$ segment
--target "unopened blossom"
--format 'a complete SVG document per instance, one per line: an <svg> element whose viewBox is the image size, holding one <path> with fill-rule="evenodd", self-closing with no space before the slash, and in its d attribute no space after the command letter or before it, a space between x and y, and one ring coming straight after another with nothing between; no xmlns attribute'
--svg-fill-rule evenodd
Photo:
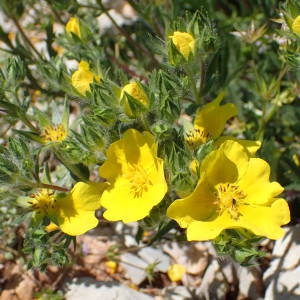
<svg viewBox="0 0 300 300"><path fill-rule="evenodd" d="M140 220L147 216L152 208L162 200L167 191L167 184L164 175L163 160L157 157L157 145L154 140L154 138L150 132L145 132L141 133L134 129L128 129L123 135L121 139L111 144L106 153L107 159L103 165L99 168L100 176L106 179L110 186L104 192L101 198L101 204L106 210L103 215L107 220L114 221L121 220L124 222L131 222Z"/></svg>
<svg viewBox="0 0 300 300"><path fill-rule="evenodd" d="M80 26L78 18L74 17L71 17L67 23L66 26L66 30L68 33L72 33L74 34L80 38L81 38L81 33Z"/></svg>
<svg viewBox="0 0 300 300"><path fill-rule="evenodd" d="M197 147L204 143L210 139L215 139L220 136L220 135L224 129L226 123L229 119L237 114L237 110L236 106L232 103L228 103L223 105L219 105L225 95L222 93L215 99L211 102L205 105L196 112L194 123L194 128L189 131L186 136L186 140L188 144L192 147Z"/></svg>
<svg viewBox="0 0 300 300"><path fill-rule="evenodd" d="M61 196L60 195L56 195L52 192L46 189L42 189L39 193L33 194L28 202L33 210L38 214L42 216L48 216L53 223L48 229L54 228L58 229L54 226L57 225L60 230L69 235L73 236L80 235L97 226L98 220L95 216L95 211L101 207L100 199L102 193L106 186L106 183L91 183L89 184L78 181L70 192Z"/></svg>
<svg viewBox="0 0 300 300"><path fill-rule="evenodd" d="M78 66L78 70L75 71L72 75L71 79L72 85L77 91L83 95L87 94L85 93L89 91L90 91L90 84L94 82L94 81L99 82L101 78L97 75L93 73L90 69L89 63L85 61L81 61Z"/></svg>
<svg viewBox="0 0 300 300"><path fill-rule="evenodd" d="M248 150L237 141L227 140L217 149L208 154L202 162L200 168L200 172L201 176L195 190L188 196L182 199L175 200L170 206L167 211L167 215L171 218L177 221L180 226L187 229L187 240L208 240L215 239L224 229L244 228L259 236L263 236L272 239L277 239L283 236L284 232L281 226L287 224L290 220L290 213L286 200L277 197L282 193L283 189L279 183L269 181L270 169L268 163L261 159L252 157Z"/></svg>
<svg viewBox="0 0 300 300"><path fill-rule="evenodd" d="M120 98L125 101L124 102L124 106L125 112L130 117L134 115L130 107L129 101L127 95L125 94L127 94L144 106L147 107L149 106L149 101L147 96L144 90L141 86L141 85L136 82L132 82L130 83L125 85L122 89Z"/></svg>
<svg viewBox="0 0 300 300"><path fill-rule="evenodd" d="M195 45L195 41L194 37L190 34L186 32L175 31L169 38L170 38L178 51L179 52L183 55L186 60L188 60L190 54L193 53L194 53Z"/></svg>

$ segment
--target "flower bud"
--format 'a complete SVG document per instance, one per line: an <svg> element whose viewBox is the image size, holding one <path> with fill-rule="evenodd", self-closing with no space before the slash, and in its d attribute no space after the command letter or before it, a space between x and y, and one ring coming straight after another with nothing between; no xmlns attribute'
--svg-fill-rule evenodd
<svg viewBox="0 0 300 300"><path fill-rule="evenodd" d="M74 17L71 17L67 23L65 29L66 27L66 31L71 34L72 33L80 38L81 38L81 34L80 25L78 18Z"/></svg>
<svg viewBox="0 0 300 300"><path fill-rule="evenodd" d="M172 42L175 46L178 51L178 52L182 54L187 61L191 53L193 54L195 49L195 41L194 37L190 34L186 32L182 32L176 31L168 38L171 38Z"/></svg>
<svg viewBox="0 0 300 300"><path fill-rule="evenodd" d="M149 101L147 96L141 85L136 82L132 82L124 86L121 92L120 98L124 101L124 109L126 114L130 117L134 117L137 113L133 111L134 109L135 108L143 108L141 107L148 108L149 106Z"/></svg>

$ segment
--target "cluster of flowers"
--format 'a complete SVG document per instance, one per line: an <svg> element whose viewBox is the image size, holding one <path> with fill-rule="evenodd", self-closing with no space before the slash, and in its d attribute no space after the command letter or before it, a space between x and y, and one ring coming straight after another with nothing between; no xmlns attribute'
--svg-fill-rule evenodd
<svg viewBox="0 0 300 300"><path fill-rule="evenodd" d="M244 228L259 236L278 239L285 233L281 226L290 222L290 213L286 200L277 197L283 192L283 187L278 182L270 182L270 168L267 162L254 156L260 146L260 142L256 141L240 140L233 137L220 137L228 120L237 114L237 107L231 103L221 105L223 94L197 111L192 128L186 133L185 141L194 150L209 141L213 143L213 150L200 161L196 160L191 162L191 172L196 172L199 179L194 191L185 197L174 201L167 209L166 215L177 222L179 226L186 229L188 240L214 240L224 229ZM50 228L57 228L69 235L80 235L97 226L98 220L95 216L95 211L104 207L103 217L110 221L134 222L142 219L149 215L152 208L163 200L169 189L164 170L164 160L158 156L158 146L152 133L147 131L142 132L132 128L124 132L121 138L110 145L106 152L106 159L99 169L99 177L104 181L96 183L77 182L68 194L54 194L47 190L43 190L31 197L30 204L33 209L42 215L47 215L52 222ZM87 62L82 61L72 76L72 85L83 95L90 90L90 84L102 78L91 71ZM147 108L149 102L145 92L139 83L133 82L123 86L120 96L125 106L125 113L131 116L132 112L126 98L130 96ZM193 55L195 40L190 33L176 31L169 37L180 54L187 60ZM80 36L80 30L77 19L71 18L66 30Z"/></svg>

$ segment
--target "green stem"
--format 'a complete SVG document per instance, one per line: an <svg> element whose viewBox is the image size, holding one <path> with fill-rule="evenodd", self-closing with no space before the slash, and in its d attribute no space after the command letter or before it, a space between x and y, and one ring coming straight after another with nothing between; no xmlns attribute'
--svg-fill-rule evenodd
<svg viewBox="0 0 300 300"><path fill-rule="evenodd" d="M196 84L194 77L189 65L186 65L185 70L186 73L188 77L188 79L190 83L191 88L194 98L195 103L200 105L202 104L202 100L200 96L199 95Z"/></svg>
<svg viewBox="0 0 300 300"><path fill-rule="evenodd" d="M81 181L86 182L87 180L86 178L76 166L77 165L71 164L67 161L62 153L57 149L55 149L54 152L55 156L62 162L65 167Z"/></svg>
<svg viewBox="0 0 300 300"><path fill-rule="evenodd" d="M41 61L45 61L44 60L41 55L37 50L30 40L29 39L25 33L23 29L16 18L14 16L10 16L14 23L18 29L24 40L31 48Z"/></svg>
<svg viewBox="0 0 300 300"><path fill-rule="evenodd" d="M42 183L40 183L35 186L38 188L42 188L55 190L65 192L69 192L69 189L54 185L50 184Z"/></svg>
<svg viewBox="0 0 300 300"><path fill-rule="evenodd" d="M265 129L267 124L273 116L277 109L277 106L273 104L267 114L266 109L266 102L264 99L264 103L262 109L262 116L260 120L259 127L256 136L259 141L263 141L265 132Z"/></svg>
<svg viewBox="0 0 300 300"><path fill-rule="evenodd" d="M259 127L256 135L256 139L260 141L263 141L265 129L266 123L265 117L266 105L266 100L263 99L262 114L262 115L259 122Z"/></svg>
<svg viewBox="0 0 300 300"><path fill-rule="evenodd" d="M99 6L99 7L103 12L110 20L117 29L127 40L130 44L140 52L144 54L146 57L150 57L155 65L155 66L159 66L160 64L155 57L151 52L142 47L131 38L130 34L127 34L129 33L117 24L117 23L107 10L102 3L102 1L100 0L101 1L97 1L97 3Z"/></svg>
<svg viewBox="0 0 300 300"><path fill-rule="evenodd" d="M278 107L271 102L270 101L271 105L272 105L267 114L266 107L267 109L267 103L265 99L261 99L263 100L262 112L262 116L260 120L259 127L256 135L258 140L263 141L265 130L265 128L267 124L273 116L277 109L277 108ZM289 66L287 65L285 65L283 69L280 72L276 81L279 85L280 83L280 82L288 71L289 70ZM255 70L255 74L257 74L256 72Z"/></svg>

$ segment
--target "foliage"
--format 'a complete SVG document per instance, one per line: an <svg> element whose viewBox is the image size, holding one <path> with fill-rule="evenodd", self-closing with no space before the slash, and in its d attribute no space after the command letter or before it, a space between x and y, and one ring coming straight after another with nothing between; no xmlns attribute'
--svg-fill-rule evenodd
<svg viewBox="0 0 300 300"><path fill-rule="evenodd" d="M130 183L143 200L143 190L151 190L155 176L147 178L148 168L141 177L138 170L133 177L130 165L139 164L139 170L148 164L160 164L164 174L160 182L164 187L149 207L134 220L139 222L138 242L144 230L157 231L148 244L163 242L166 237L181 240L185 239L185 233L177 223L166 216L167 209L174 200L189 197L207 171L200 167L206 157L220 146L219 134L226 139L261 141L261 147L256 156L268 162L271 169L271 181L278 181L285 189L283 196L291 205L298 200L300 191L299 102L300 35L296 31L294 21L300 14L300 4L295 0L216 1L194 0L127 1L136 12L130 22L119 24L103 1L39 1L31 0L13 1L3 0L0 4L1 13L11 28L0 25L0 135L0 204L2 225L0 239L6 249L12 248L13 228L25 227L25 244L14 248L25 256L30 267L45 268L49 263L63 265L70 261L67 249L74 238L60 231L47 232L45 226L58 220L46 211L37 217L28 200L45 188L54 201L68 197L74 185L83 182L88 185L107 181L108 190L124 195L130 193ZM263 255L255 246L261 238L239 228L231 228L222 232L213 242L219 254L229 254L240 263L247 265ZM133 130L148 136L147 142L137 139L136 145L123 143L124 136ZM106 30L99 29L100 16L105 16L112 26ZM105 219L105 208L110 207L111 201L107 196L99 211ZM127 190L119 192L114 187L127 180ZM210 111L214 100L225 102L215 111ZM108 163L114 147L116 161ZM63 213L73 215L71 203ZM217 127L218 134L210 134L212 125ZM119 215L113 217L112 221L127 220ZM290 211L294 221L299 218L296 212ZM137 153L137 157L130 157L131 152ZM104 173L98 171L108 166ZM221 165L215 172L222 172ZM250 149L248 157L254 156ZM236 199L231 199L234 207Z"/></svg>

